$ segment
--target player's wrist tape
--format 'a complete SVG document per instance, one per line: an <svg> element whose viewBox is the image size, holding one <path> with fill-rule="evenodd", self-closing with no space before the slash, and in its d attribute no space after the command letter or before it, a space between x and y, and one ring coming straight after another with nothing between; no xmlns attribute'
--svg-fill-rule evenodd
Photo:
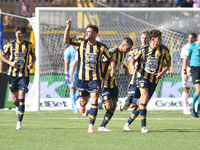
<svg viewBox="0 0 200 150"><path fill-rule="evenodd" d="M185 68L183 71L184 74L187 74L187 72Z"/></svg>

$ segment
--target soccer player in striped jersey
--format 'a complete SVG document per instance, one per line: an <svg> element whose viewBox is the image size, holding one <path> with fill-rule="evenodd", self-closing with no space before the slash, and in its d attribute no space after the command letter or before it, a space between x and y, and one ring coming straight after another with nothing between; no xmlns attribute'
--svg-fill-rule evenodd
<svg viewBox="0 0 200 150"><path fill-rule="evenodd" d="M135 69L136 65L137 67L137 63L136 61L135 65L133 65L131 60L133 56L133 55L137 50L143 46L147 45L149 43L150 39L150 34L148 30L145 30L140 33L140 37L141 45L137 47L132 49L129 53L128 58L128 62L131 70L130 73L130 82L132 79L133 73ZM132 84L129 84L129 88L128 86L129 91L128 92L130 96L131 94L133 89L136 89L131 87L132 86L136 86ZM135 106L132 102L130 105L130 108L133 108Z"/></svg>
<svg viewBox="0 0 200 150"><path fill-rule="evenodd" d="M146 127L146 114L147 112L146 107L157 86L159 79L161 79L164 74L168 70L171 65L171 58L169 54L169 51L167 47L161 44L162 41L161 36L162 33L158 30L151 30L150 32L150 36L151 40L150 44L144 46L140 48L135 52L131 61L133 61L132 63L138 62L138 64L134 71L134 73L131 81L129 83L136 86L132 86L134 92L131 99L132 99L132 103L136 106L138 106L139 107L134 110L138 112L136 113L132 113L131 117L132 121L137 117L140 112L141 124L141 128L142 126L141 132L144 133L148 132L147 128ZM139 101L133 98L140 98L140 100ZM166 60L166 64L165 65L163 64ZM164 69L162 71L163 65ZM128 126L130 125L129 123Z"/></svg>
<svg viewBox="0 0 200 150"><path fill-rule="evenodd" d="M106 112L105 114L102 122L98 129L98 131L112 131L107 128L106 127L107 123L109 122L113 115L115 111L118 99L118 90L117 77L114 78L110 76L111 67L110 63L106 57L104 56L102 56L102 66L104 66L103 72L104 80L103 88L101 94L101 100L102 102L98 104L99 109L103 109L107 111ZM126 55L126 53L130 51L133 45L133 41L128 37L125 37L122 41L120 45L116 48L109 50L109 54L112 56L115 61L115 69L117 74L121 67L122 68L125 69L125 74L129 79L129 72L128 67L124 64L124 60Z"/></svg>
<svg viewBox="0 0 200 150"><path fill-rule="evenodd" d="M32 43L25 40L24 39L24 38L26 34L26 27L22 26L17 26L14 30L16 38L16 40L8 43L0 56L0 60L1 60L9 65L8 70L7 68L7 73L9 76L9 84L12 95L12 100L18 110L17 112L18 118L16 129L22 129L21 123L22 121L25 109L25 95L28 91L29 77L29 69L32 69L36 59L35 54L35 49ZM32 62L29 63L30 54L32 57ZM19 91L19 95L18 97L18 93Z"/></svg>
<svg viewBox="0 0 200 150"><path fill-rule="evenodd" d="M96 118L98 110L98 99L101 88L102 73L101 62L101 56L104 55L110 61L111 65L111 72L110 72L112 77L116 76L115 69L115 64L113 59L108 52L108 49L106 45L96 40L96 37L98 33L98 27L94 25L88 25L86 28L85 38L83 39L76 39L70 38L70 35L69 35L72 22L72 17L71 15L70 20L66 21L66 25L67 25L64 35L63 42L67 43L71 45L77 49L78 53L78 88L80 96L80 102L81 108L80 110L83 114L85 111L85 107L87 103L90 96L91 96L90 120L88 131L88 133L94 133L94 125Z"/></svg>

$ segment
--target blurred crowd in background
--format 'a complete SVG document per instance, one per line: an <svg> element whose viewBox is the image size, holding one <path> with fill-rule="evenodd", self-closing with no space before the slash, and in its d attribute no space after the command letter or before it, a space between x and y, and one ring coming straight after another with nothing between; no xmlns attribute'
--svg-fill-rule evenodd
<svg viewBox="0 0 200 150"><path fill-rule="evenodd" d="M1 11L11 14L28 17L34 17L35 15L35 7L200 7L200 0L0 0L0 5ZM27 26L27 29L32 29L30 24L29 23L26 19L20 19L10 16L3 15L3 23L4 29L13 29L16 24L22 24Z"/></svg>

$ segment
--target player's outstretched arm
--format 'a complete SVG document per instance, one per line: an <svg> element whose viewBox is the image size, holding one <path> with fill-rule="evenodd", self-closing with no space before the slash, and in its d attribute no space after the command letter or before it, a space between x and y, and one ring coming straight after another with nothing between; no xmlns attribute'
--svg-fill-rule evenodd
<svg viewBox="0 0 200 150"><path fill-rule="evenodd" d="M77 67L78 63L79 62L75 60L73 65L72 68L71 74L69 80L70 84L73 80L73 76L74 72Z"/></svg>
<svg viewBox="0 0 200 150"><path fill-rule="evenodd" d="M64 33L63 42L69 44L70 43L69 39L70 41L70 34L69 34L72 22L72 17L71 15L70 20L66 21L66 26L67 26Z"/></svg>

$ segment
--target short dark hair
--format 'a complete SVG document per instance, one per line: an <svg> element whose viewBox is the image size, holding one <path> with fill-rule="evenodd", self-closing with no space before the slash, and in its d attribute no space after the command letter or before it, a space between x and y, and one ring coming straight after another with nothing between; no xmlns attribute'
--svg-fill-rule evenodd
<svg viewBox="0 0 200 150"><path fill-rule="evenodd" d="M194 37L192 38L197 38L197 34L195 33L191 33L188 35L192 35Z"/></svg>
<svg viewBox="0 0 200 150"><path fill-rule="evenodd" d="M94 25L90 24L88 26L87 24L86 30L88 28L92 28L92 30L98 34L98 27Z"/></svg>
<svg viewBox="0 0 200 150"><path fill-rule="evenodd" d="M131 38L129 37L124 37L123 42L124 40L127 44L132 45L133 45L133 42Z"/></svg>
<svg viewBox="0 0 200 150"><path fill-rule="evenodd" d="M154 36L154 38L157 37L161 37L162 33L162 32L156 29L154 29L150 31L150 38L151 40Z"/></svg>
<svg viewBox="0 0 200 150"><path fill-rule="evenodd" d="M26 33L26 27L21 25L20 25L16 27L15 26L14 32L21 31L22 33Z"/></svg>

